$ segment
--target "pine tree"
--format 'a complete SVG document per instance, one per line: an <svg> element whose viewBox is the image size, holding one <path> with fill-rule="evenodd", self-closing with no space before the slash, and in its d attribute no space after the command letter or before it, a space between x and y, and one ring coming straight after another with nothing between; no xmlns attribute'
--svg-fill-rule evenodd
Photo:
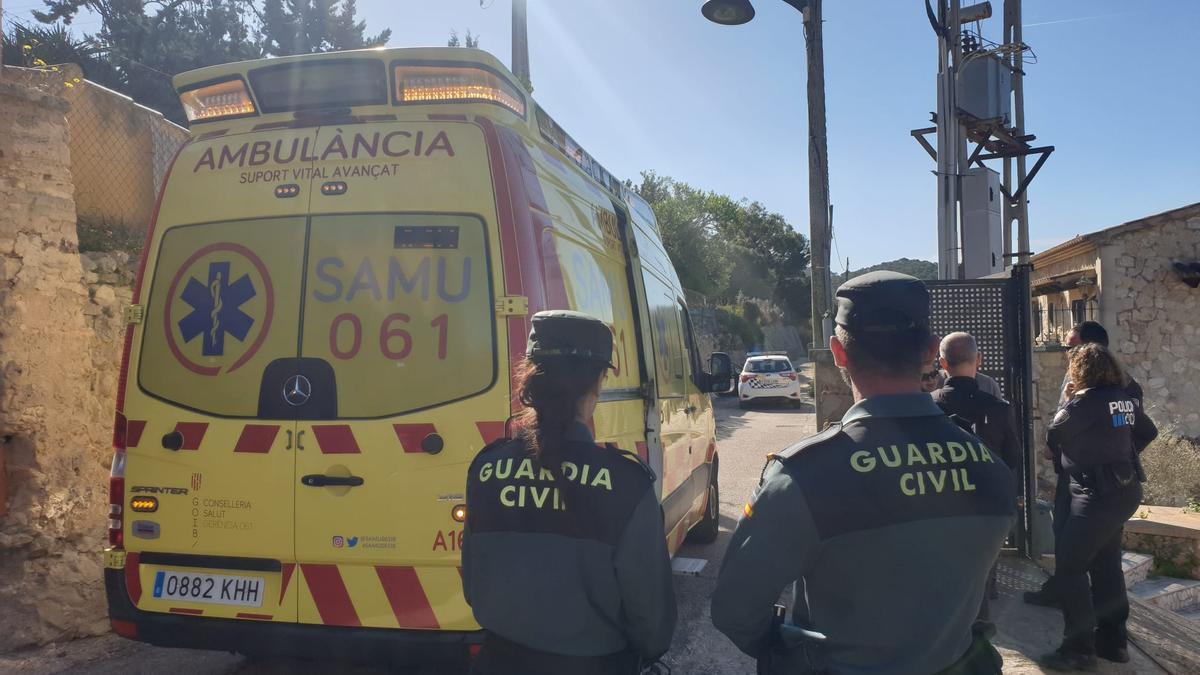
<svg viewBox="0 0 1200 675"><path fill-rule="evenodd" d="M375 47L385 44L392 34L389 28L376 35L366 35L366 22L357 20L355 0L265 0L261 16L262 24L261 33L263 54L278 56Z"/></svg>

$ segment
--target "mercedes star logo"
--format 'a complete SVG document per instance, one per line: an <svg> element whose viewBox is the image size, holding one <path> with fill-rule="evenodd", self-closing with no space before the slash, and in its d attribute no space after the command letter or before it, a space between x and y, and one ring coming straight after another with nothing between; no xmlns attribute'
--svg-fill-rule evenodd
<svg viewBox="0 0 1200 675"><path fill-rule="evenodd" d="M294 375L284 382L283 393L283 398L289 405L297 407L303 405L308 402L312 394L312 386L310 381L304 375Z"/></svg>

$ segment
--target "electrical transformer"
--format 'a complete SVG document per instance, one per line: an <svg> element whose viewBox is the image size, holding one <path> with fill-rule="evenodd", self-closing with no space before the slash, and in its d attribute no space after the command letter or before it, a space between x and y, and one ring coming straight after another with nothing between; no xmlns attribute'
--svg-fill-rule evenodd
<svg viewBox="0 0 1200 675"><path fill-rule="evenodd" d="M970 58L965 62L957 79L957 104L960 109L979 119L991 119L1000 118L1006 126L1011 124L1011 72L997 57L989 55Z"/></svg>

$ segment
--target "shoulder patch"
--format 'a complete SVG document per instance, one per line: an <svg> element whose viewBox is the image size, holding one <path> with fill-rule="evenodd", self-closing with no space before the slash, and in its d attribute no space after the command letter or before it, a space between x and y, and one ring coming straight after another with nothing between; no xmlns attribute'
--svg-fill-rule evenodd
<svg viewBox="0 0 1200 675"><path fill-rule="evenodd" d="M484 446L479 452L479 454L483 454L505 446L509 443L516 441L516 439L505 437L496 439Z"/></svg>
<svg viewBox="0 0 1200 675"><path fill-rule="evenodd" d="M821 432L800 441L776 453L767 454L768 460L774 459L782 462L786 462L799 456L808 449L833 439L841 433L842 428L840 423L834 423Z"/></svg>
<svg viewBox="0 0 1200 675"><path fill-rule="evenodd" d="M618 447L614 444L609 443L604 446L615 451L624 458L637 464L643 471L650 482L652 484L658 479L653 469L636 454Z"/></svg>

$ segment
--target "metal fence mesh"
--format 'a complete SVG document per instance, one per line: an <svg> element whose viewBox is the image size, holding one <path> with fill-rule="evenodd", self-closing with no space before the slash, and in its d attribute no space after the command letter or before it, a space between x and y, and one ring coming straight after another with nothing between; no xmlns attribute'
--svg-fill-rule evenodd
<svg viewBox="0 0 1200 675"><path fill-rule="evenodd" d="M129 97L84 80L78 65L63 64L44 68L4 67L4 75L63 99L71 106L66 114L70 135L71 167L77 218L85 224L143 231L148 225L158 192L171 159L188 136L187 130L167 120L158 112L135 103Z"/></svg>
<svg viewBox="0 0 1200 675"><path fill-rule="evenodd" d="M81 221L141 230L148 225L157 194L170 161L187 136L186 130L164 119L160 113L136 104L125 96L85 81L65 92L65 97L73 105L67 116L71 135L70 143L77 215Z"/></svg>
<svg viewBox="0 0 1200 675"><path fill-rule="evenodd" d="M995 378L1007 398L1012 401L1011 381L1008 372L1010 367L1008 337L1011 321L1005 300L1007 281L984 281L932 282L928 284L931 297L931 325L935 335L944 336L953 332L964 331L974 336L983 356L981 371Z"/></svg>

